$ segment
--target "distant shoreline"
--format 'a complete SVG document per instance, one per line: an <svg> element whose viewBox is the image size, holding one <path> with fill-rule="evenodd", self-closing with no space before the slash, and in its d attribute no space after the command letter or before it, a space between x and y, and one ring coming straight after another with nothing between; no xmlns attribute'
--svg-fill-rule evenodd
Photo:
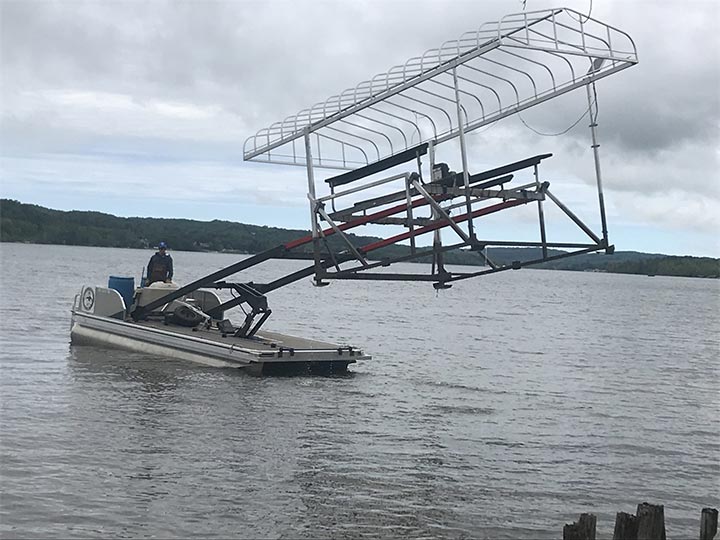
<svg viewBox="0 0 720 540"><path fill-rule="evenodd" d="M179 251L248 255L261 252L308 234L308 230L296 230L215 220L208 222L184 219L148 218L124 218L98 212L78 211L60 211L8 199L0 199L0 242L6 242L45 245L63 245L136 249L150 249L161 239L166 241L171 249ZM720 259L707 257L675 256L627 251L616 251L614 255L596 254L585 254L535 265L534 268L647 275L710 278L720 278ZM510 265L515 261L527 261L540 258L540 248L516 248L490 247L487 254L498 265ZM445 263L472 266L482 266L484 261L477 253L466 251L445 254ZM403 256L409 252L409 246L393 245L377 251L377 259ZM349 234L350 241L359 246L378 241L376 237ZM330 237L328 241L331 249L339 251L346 248L338 238ZM561 250L549 249L548 253L552 255L564 254Z"/></svg>
<svg viewBox="0 0 720 540"><path fill-rule="evenodd" d="M3 244L18 245L40 246L83 247L109 249L124 249L131 250L146 251L154 248L142 248L122 246L98 246L74 244L44 243L38 243L26 241L10 241L0 240L0 248ZM566 268L544 268L543 265L534 265L523 268L529 270L555 270L573 272L593 273L643 276L646 274L631 272L612 271L601 269L586 269L582 270ZM256 254L254 253L227 251L180 250L171 250L174 252L214 254L227 255L251 256ZM718 279L720 276L686 275L652 274L647 274L647 277L677 277L699 279ZM453 262L448 264L448 266L478 266L470 264ZM405 261L409 264L430 264L424 261ZM719 263L720 265L720 259L717 259Z"/></svg>

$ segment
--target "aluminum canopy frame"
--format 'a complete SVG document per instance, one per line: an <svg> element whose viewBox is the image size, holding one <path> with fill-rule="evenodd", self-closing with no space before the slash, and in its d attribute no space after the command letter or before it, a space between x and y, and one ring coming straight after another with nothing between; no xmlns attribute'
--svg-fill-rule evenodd
<svg viewBox="0 0 720 540"><path fill-rule="evenodd" d="M352 169L369 164L422 143L432 141L437 145L634 65L638 60L635 46L629 35L616 28L567 8L514 13L478 28L391 69L326 100L259 131L244 142L244 159L273 163L306 165L308 161L305 145L299 140L311 133L315 149L310 160L315 167Z"/></svg>

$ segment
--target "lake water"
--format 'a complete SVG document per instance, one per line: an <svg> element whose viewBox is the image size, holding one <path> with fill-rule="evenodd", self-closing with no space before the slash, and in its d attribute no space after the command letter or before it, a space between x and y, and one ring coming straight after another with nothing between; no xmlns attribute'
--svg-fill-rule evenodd
<svg viewBox="0 0 720 540"><path fill-rule="evenodd" d="M720 505L720 280L710 280L531 270L508 272L460 283L438 295L429 284L341 282L317 290L306 280L270 294L270 330L361 345L374 359L352 367L348 377L259 377L117 350L69 346L70 305L81 284L105 284L109 274L138 276L151 251L2 244L0 295L2 322L1 346L0 531L3 537L158 537L343 538L347 537L482 538L558 538L564 524L586 511L598 514L598 537L610 538L616 511L633 512L640 501L664 504L668 538L698 538L700 508ZM174 252L177 282L184 283L239 259L235 255ZM278 261L241 276L258 282L300 267L301 261Z"/></svg>

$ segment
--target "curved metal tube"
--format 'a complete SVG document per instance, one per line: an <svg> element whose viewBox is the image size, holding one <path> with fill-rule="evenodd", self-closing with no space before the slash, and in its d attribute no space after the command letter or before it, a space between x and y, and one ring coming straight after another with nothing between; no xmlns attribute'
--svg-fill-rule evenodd
<svg viewBox="0 0 720 540"><path fill-rule="evenodd" d="M403 97L410 100L421 104L427 107L435 109L439 111L445 115L448 121L451 131L452 129L452 119L449 114L445 110L438 106L425 102L413 97L406 94L398 94L399 97ZM437 132L436 135L437 138Z"/></svg>
<svg viewBox="0 0 720 540"><path fill-rule="evenodd" d="M414 114L419 115L427 119L431 124L433 128L434 138L437 138L437 127L432 117L426 114L395 103L386 98L385 103L398 108L405 110ZM413 123L418 130L419 137L419 141L422 142L422 137L418 124ZM398 95L402 97L402 93Z"/></svg>
<svg viewBox="0 0 720 540"><path fill-rule="evenodd" d="M403 130L398 127L388 123L380 121L376 119L358 113L354 115L365 120L377 123L381 125L389 128L398 131L401 135L405 144L405 148L408 149L408 143L407 138ZM373 108L367 108L370 110L374 110Z"/></svg>
<svg viewBox="0 0 720 540"><path fill-rule="evenodd" d="M423 92L438 98L444 100L451 102L454 106L456 100L435 93L423 88L417 86L412 89ZM437 107L441 110L446 114L450 120L450 116L443 108ZM466 117L467 119L467 113L462 105L460 105Z"/></svg>
<svg viewBox="0 0 720 540"><path fill-rule="evenodd" d="M469 96L477 101L482 110L483 108L482 103L478 97L464 90L458 89L458 92ZM432 80L428 81L436 84L450 89L455 91L454 87L445 83L443 83L434 79L430 79ZM460 102L460 106L467 121L469 117L464 105Z"/></svg>
<svg viewBox="0 0 720 540"><path fill-rule="evenodd" d="M421 132L418 125L414 122L398 115L393 114L371 106L372 107L368 107L368 111L369 110L392 117L393 118L409 123L410 125L414 127L418 134L419 140L422 138ZM399 128L398 128L403 134L405 137L405 132ZM406 140L406 148L407 146L407 137Z"/></svg>
<svg viewBox="0 0 720 540"><path fill-rule="evenodd" d="M524 75L529 79L533 88L535 97L537 97L538 93L537 90L537 86L534 79L528 73L521 70L494 60L487 58L482 57L477 60L483 60L503 67L512 71L514 71Z"/></svg>
<svg viewBox="0 0 720 540"><path fill-rule="evenodd" d="M378 134L386 139L389 145L390 149L390 154L394 154L394 147L391 140L389 136L379 131L357 124L351 122L346 119L339 120L339 122L352 126L356 128L363 129L372 133Z"/></svg>
<svg viewBox="0 0 720 540"><path fill-rule="evenodd" d="M501 53L509 55L517 58L534 64L539 66L547 71L550 77L552 84L553 89L557 87L554 75L551 69L547 65L535 60L534 60L501 48L497 50ZM537 96L537 90L536 93Z"/></svg>
<svg viewBox="0 0 720 540"><path fill-rule="evenodd" d="M365 150L361 147L336 138L330 136L324 133L318 132L318 136L331 140L340 144L344 147L346 145L352 148L356 149L362 153L365 159L365 163L366 165L370 163L369 159Z"/></svg>
<svg viewBox="0 0 720 540"><path fill-rule="evenodd" d="M381 156L379 149L375 142L371 139L365 138L353 133L346 132L342 130L335 127L329 126L325 126L325 129L337 132L347 136L356 138L368 143L373 146L375 150L377 155L377 159L380 160ZM365 154L366 158L367 160L367 155Z"/></svg>
<svg viewBox="0 0 720 540"><path fill-rule="evenodd" d="M482 84L472 79L468 78L458 75L458 79L462 80L486 89L493 93L498 101L498 107L500 108L502 107L500 97L495 90L491 87ZM486 116L484 106L479 98L478 99L481 109L482 117L484 120Z"/></svg>
<svg viewBox="0 0 720 540"><path fill-rule="evenodd" d="M472 70L483 74L492 78L495 78L503 81L510 85L514 92L516 96L516 100L519 105L520 99L519 93L516 86L509 80L499 76L493 74L472 66L466 64L465 67Z"/></svg>

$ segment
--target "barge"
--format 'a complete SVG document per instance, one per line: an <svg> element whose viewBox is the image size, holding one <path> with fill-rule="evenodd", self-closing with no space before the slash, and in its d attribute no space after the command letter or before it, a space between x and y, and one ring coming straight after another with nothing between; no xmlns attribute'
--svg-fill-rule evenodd
<svg viewBox="0 0 720 540"><path fill-rule="evenodd" d="M272 332L249 332L225 319L223 310L213 309L223 305L215 291L198 290L166 303L135 320L130 316L133 310L149 303L149 299L158 298L179 289L175 284L155 283L150 286L138 288L124 298L125 291L109 287L85 286L75 297L72 310L71 337L73 345L98 344L164 357L169 357L215 367L241 368L253 374L306 373L332 374L345 372L349 364L371 359L362 350L349 346L329 343ZM114 286L118 278L111 278L109 284ZM126 298L130 298L130 305L126 308Z"/></svg>

